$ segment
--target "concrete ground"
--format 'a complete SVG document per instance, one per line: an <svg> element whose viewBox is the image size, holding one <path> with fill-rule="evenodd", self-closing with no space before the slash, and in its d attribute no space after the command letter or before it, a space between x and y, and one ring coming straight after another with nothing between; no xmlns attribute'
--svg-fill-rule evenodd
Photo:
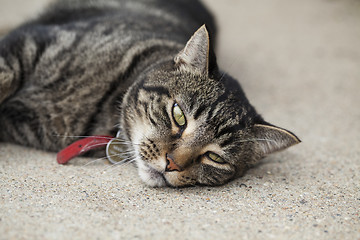
<svg viewBox="0 0 360 240"><path fill-rule="evenodd" d="M360 22L360 2L356 0L256 0L205 0L206 4L212 9L218 20L220 32L217 51L220 66L240 80L250 100L269 122L294 131L304 142L288 150L268 157L242 178L221 187L198 187L181 189L159 188L149 188L140 181L133 166L112 167L103 160L92 162L88 159L79 159L66 166L60 166L55 161L55 154L3 143L0 144L0 239L352 239L360 239ZM8 29L40 9L46 0L0 0L0 29Z"/></svg>

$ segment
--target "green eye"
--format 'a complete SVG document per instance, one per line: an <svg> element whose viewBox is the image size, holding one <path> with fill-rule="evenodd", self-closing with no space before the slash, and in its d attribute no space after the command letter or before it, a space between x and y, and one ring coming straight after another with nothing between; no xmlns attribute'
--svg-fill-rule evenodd
<svg viewBox="0 0 360 240"><path fill-rule="evenodd" d="M221 164L226 162L218 155L212 152L208 152L207 155L208 158L213 161L217 163L220 163Z"/></svg>
<svg viewBox="0 0 360 240"><path fill-rule="evenodd" d="M183 112L180 107L179 107L177 103L176 102L173 106L172 112L173 116L174 119L177 125L181 127L184 126L185 126L186 122L185 116Z"/></svg>

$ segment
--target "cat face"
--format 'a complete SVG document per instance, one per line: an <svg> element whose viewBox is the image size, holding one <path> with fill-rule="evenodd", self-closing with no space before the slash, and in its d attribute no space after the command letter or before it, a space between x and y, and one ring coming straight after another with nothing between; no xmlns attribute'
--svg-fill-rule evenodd
<svg viewBox="0 0 360 240"><path fill-rule="evenodd" d="M285 148L299 141L295 136L288 131L271 126L265 123L249 103L238 83L228 75L220 73L214 64L210 65L209 54L209 37L204 25L194 34L185 47L175 58L173 62L159 66L151 71L140 81L130 88L124 99L124 103L122 107L122 129L127 137L131 142L135 153L136 161L141 179L150 186L186 186L198 184L205 185L220 185L243 173L247 168L268 153Z"/></svg>

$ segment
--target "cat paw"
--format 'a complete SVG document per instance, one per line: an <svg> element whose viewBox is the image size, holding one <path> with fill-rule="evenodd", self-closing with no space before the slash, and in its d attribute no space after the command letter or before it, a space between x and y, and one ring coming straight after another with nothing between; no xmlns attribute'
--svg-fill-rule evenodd
<svg viewBox="0 0 360 240"><path fill-rule="evenodd" d="M4 63L4 62L3 58L0 58L0 105L13 91L14 93L14 88L15 88L13 80L14 80L14 74Z"/></svg>

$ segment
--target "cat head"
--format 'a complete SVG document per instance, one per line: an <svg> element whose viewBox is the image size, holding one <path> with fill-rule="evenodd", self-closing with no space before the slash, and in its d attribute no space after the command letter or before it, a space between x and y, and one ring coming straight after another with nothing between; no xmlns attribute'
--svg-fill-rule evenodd
<svg viewBox="0 0 360 240"><path fill-rule="evenodd" d="M198 184L203 185L222 185L237 176L242 175L246 169L268 154L281 150L300 142L296 136L287 130L266 123L250 104L237 81L218 70L215 57L211 50L209 36L205 26L202 26L191 38L183 49L174 57L173 61L155 68L148 73L143 79L132 86L125 96L122 107L121 127L125 137L131 142L135 153L136 161L141 179L150 186L185 186Z"/></svg>

